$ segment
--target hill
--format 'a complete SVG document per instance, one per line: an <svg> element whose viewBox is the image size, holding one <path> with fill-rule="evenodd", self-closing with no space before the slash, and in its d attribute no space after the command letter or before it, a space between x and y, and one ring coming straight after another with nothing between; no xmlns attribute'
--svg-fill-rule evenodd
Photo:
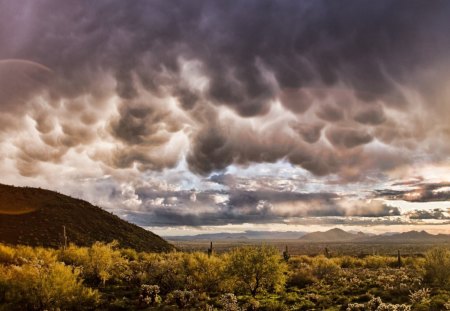
<svg viewBox="0 0 450 311"><path fill-rule="evenodd" d="M347 232L338 228L334 228L324 232L315 232L309 233L299 238L299 240L307 242L341 242L350 241L358 239L363 239L366 235L362 233L355 233L357 234Z"/></svg>
<svg viewBox="0 0 450 311"><path fill-rule="evenodd" d="M63 225L65 226L68 243L73 243L80 246L87 246L97 241L109 242L116 239L122 247L127 247L142 251L166 251L173 250L173 246L160 237L136 225L129 223L110 213L85 201L77 199L55 192L43 189L24 187L17 187L0 184L0 242L10 244L21 244L34 246L61 247L64 243Z"/></svg>
<svg viewBox="0 0 450 311"><path fill-rule="evenodd" d="M381 243L450 243L450 235L441 234L435 235L429 233L425 231L409 231L407 232L399 233L391 235L382 235L371 237L366 241Z"/></svg>

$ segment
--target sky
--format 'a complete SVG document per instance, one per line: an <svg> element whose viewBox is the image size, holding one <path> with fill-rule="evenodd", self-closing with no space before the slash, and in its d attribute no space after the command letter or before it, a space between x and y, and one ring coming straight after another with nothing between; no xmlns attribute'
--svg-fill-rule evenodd
<svg viewBox="0 0 450 311"><path fill-rule="evenodd" d="M90 201L123 218L162 235L178 235L205 232L239 232L247 230L310 231L335 227L370 232L421 230L450 233L450 1L392 1L388 0L302 1L231 0L227 1L119 1L0 0L0 183L47 188Z"/></svg>

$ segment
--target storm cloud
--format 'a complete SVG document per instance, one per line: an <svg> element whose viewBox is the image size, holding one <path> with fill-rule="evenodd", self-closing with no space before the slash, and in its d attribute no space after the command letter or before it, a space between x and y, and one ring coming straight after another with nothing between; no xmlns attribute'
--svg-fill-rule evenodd
<svg viewBox="0 0 450 311"><path fill-rule="evenodd" d="M111 167L124 168L136 165L143 170L173 167L187 154L189 168L200 175L222 170L232 163L271 162L286 158L316 174L345 173L344 166L357 168L371 153L367 149L352 155L352 163L341 163L349 154L340 149L361 148L375 140L397 147L421 148L412 139L393 129L400 127L405 133L412 126L402 122L410 117L404 111L419 103L428 114L422 117L438 117L434 125L424 123L420 134L424 140L439 126L439 115L449 110L439 106L444 74L447 70L450 40L446 34L450 4L440 1L431 4L418 1L405 3L393 2L354 1L345 5L321 1L304 1L300 3L279 3L271 1L231 1L216 3L200 1L193 3L154 1L126 3L122 1L92 1L66 2L45 0L20 2L6 1L1 2L0 59L23 59L28 61L0 61L0 73L6 82L1 86L2 109L21 117L18 107L27 104L40 134L40 140L46 147L60 150L93 143L95 136L124 145L110 159L100 156L101 150L90 156ZM23 162L33 166L33 161L60 161L64 151L50 151L48 157L21 157ZM179 149L168 146L176 134L184 142ZM32 105L30 95L39 91L42 103ZM46 85L45 76L50 71L54 77L51 84ZM178 110L167 108L167 101L175 102ZM272 127L275 116L284 122ZM109 130L102 131L104 122L109 123ZM152 153L168 155L163 160ZM64 110L74 112L67 119ZM3 122L2 130L8 129L8 122ZM63 128L63 133L56 134L58 126ZM52 19L45 18L52 11ZM20 150L23 143L15 143ZM278 101L282 106L274 109Z"/></svg>

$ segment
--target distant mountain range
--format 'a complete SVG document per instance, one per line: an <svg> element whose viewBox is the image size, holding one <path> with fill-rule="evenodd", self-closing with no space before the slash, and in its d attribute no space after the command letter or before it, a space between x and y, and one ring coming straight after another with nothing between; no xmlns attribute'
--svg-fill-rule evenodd
<svg viewBox="0 0 450 311"><path fill-rule="evenodd" d="M166 236L165 238L169 240L177 241L190 240L253 240L284 239L297 239L302 236L306 234L306 232L290 231L285 232L273 231L247 231L239 233L216 233L202 234L187 236Z"/></svg>
<svg viewBox="0 0 450 311"><path fill-rule="evenodd" d="M80 246L87 246L97 241L109 242L116 239L122 247L127 247L142 251L169 251L175 248L162 238L153 233L133 224L129 223L110 213L85 201L77 199L51 191L42 189L25 187L17 187L0 184L0 243L29 245L34 246L61 247L64 243L63 227L65 226L68 243L74 243Z"/></svg>
<svg viewBox="0 0 450 311"><path fill-rule="evenodd" d="M430 234L425 231L412 231L401 233L389 233L377 235L360 232L349 232L337 228L322 232L313 232L309 233L292 231L288 232L252 231L247 231L243 233L225 233L203 234L188 236L177 236L165 237L169 240L176 241L211 240L277 240L291 239L296 240L302 243L345 243L349 242L360 243L378 243L382 244L387 243L450 243L450 235L440 234L436 235Z"/></svg>
<svg viewBox="0 0 450 311"><path fill-rule="evenodd" d="M395 243L450 243L450 235L442 234L433 235L425 231L409 231L407 232L394 234L392 235L384 235L374 236L369 239L371 242L388 243L386 242Z"/></svg>

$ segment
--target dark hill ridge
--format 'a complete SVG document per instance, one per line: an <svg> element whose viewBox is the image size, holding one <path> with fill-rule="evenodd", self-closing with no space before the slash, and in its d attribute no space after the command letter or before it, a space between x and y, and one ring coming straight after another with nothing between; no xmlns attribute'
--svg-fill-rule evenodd
<svg viewBox="0 0 450 311"><path fill-rule="evenodd" d="M69 243L73 243L80 246L87 246L97 241L109 242L116 239L122 247L127 247L142 251L169 251L175 248L163 239L153 233L133 224L129 223L110 213L85 201L77 199L51 191L42 189L25 187L17 187L0 184L0 242L10 244L21 244L35 246L60 247L63 243L63 226L65 226Z"/></svg>

